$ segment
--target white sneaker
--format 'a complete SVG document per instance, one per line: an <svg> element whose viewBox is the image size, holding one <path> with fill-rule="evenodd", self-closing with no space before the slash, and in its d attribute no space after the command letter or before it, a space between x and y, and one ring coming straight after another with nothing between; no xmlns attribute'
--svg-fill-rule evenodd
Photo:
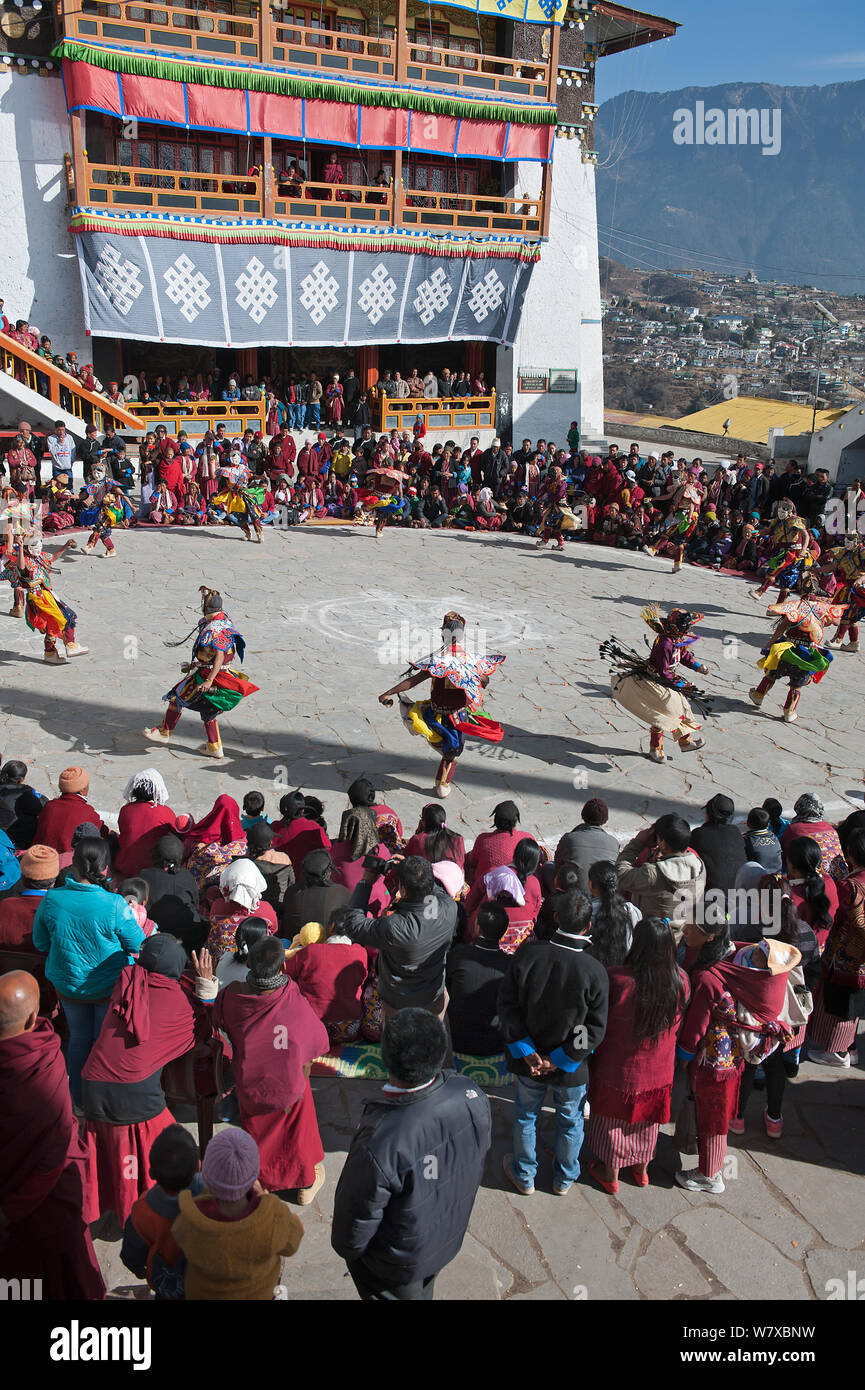
<svg viewBox="0 0 865 1390"><path fill-rule="evenodd" d="M756 600L765 599L765 593L758 588L749 591L751 597Z"/></svg>
<svg viewBox="0 0 865 1390"><path fill-rule="evenodd" d="M664 753L656 749L649 749L648 758L655 763L662 764L666 762L666 757Z"/></svg>
<svg viewBox="0 0 865 1390"><path fill-rule="evenodd" d="M794 722L799 718L796 710L785 708L783 712L783 718L785 722Z"/></svg>
<svg viewBox="0 0 865 1390"><path fill-rule="evenodd" d="M756 687L748 690L749 697L753 704L759 708L762 704L764 696Z"/></svg>
<svg viewBox="0 0 865 1390"><path fill-rule="evenodd" d="M542 539L538 539L535 543L535 548L539 549L543 549L547 543Z"/></svg>
<svg viewBox="0 0 865 1390"><path fill-rule="evenodd" d="M859 652L859 641L857 640L849 642L840 649L853 653Z"/></svg>
<svg viewBox="0 0 865 1390"><path fill-rule="evenodd" d="M168 743L171 735L167 732L164 732L159 726L151 728L145 728L142 732L145 738L151 741L162 743Z"/></svg>
<svg viewBox="0 0 865 1390"><path fill-rule="evenodd" d="M45 652L44 661L48 664L65 664L63 659L55 649Z"/></svg>
<svg viewBox="0 0 865 1390"><path fill-rule="evenodd" d="M685 1190L719 1195L724 1193L725 1186L720 1172L713 1177L707 1177L697 1168L688 1171L680 1170L675 1175L677 1184Z"/></svg>
<svg viewBox="0 0 865 1390"><path fill-rule="evenodd" d="M66 645L65 649L67 658L87 654L89 650L87 647L75 642L74 644Z"/></svg>
<svg viewBox="0 0 865 1390"><path fill-rule="evenodd" d="M817 1064L844 1069L849 1069L851 1062L850 1053L837 1053L814 1047L808 1047L808 1060Z"/></svg>

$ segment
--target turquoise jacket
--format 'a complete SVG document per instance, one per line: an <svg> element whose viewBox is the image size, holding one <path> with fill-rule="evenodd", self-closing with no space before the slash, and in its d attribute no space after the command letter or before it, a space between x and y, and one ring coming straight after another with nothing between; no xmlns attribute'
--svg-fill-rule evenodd
<svg viewBox="0 0 865 1390"><path fill-rule="evenodd" d="M81 1002L107 1000L122 969L140 949L145 937L125 899L97 885L68 878L63 885L48 891L38 907L33 924L33 941L36 949L47 954L45 974L61 997Z"/></svg>

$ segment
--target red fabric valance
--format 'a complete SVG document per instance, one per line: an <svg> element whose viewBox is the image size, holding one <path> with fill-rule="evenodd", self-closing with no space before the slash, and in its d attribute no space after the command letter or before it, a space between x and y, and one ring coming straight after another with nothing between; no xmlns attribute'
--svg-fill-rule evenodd
<svg viewBox="0 0 865 1390"><path fill-rule="evenodd" d="M216 130L356 148L411 150L477 158L549 162L556 128L550 126L467 119L389 108L214 87L109 71L86 62L63 60L62 69L68 111L87 109L121 117L194 129Z"/></svg>

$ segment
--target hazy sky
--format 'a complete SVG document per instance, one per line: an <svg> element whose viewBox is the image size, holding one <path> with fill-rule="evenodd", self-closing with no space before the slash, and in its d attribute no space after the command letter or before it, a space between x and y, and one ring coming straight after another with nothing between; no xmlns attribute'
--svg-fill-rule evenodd
<svg viewBox="0 0 865 1390"><path fill-rule="evenodd" d="M602 102L624 90L668 91L691 85L708 86L734 81L763 81L780 85L823 85L865 78L865 5L862 0L829 0L821 4L799 0L703 0L663 0L657 4L644 0L634 0L634 7L681 23L677 36L606 58L598 63L597 101Z"/></svg>

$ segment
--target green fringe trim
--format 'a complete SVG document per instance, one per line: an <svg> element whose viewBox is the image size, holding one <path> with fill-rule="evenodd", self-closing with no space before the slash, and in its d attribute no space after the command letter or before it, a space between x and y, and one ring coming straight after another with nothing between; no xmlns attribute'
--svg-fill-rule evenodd
<svg viewBox="0 0 865 1390"><path fill-rule="evenodd" d="M515 124L556 125L556 106L511 105L491 99L468 99L379 85L360 86L345 82L312 77L308 78L261 68L208 65L93 46L71 39L62 39L51 52L53 61L82 61L111 71L207 86L255 91L378 107L410 109L425 113L483 120L505 120Z"/></svg>

